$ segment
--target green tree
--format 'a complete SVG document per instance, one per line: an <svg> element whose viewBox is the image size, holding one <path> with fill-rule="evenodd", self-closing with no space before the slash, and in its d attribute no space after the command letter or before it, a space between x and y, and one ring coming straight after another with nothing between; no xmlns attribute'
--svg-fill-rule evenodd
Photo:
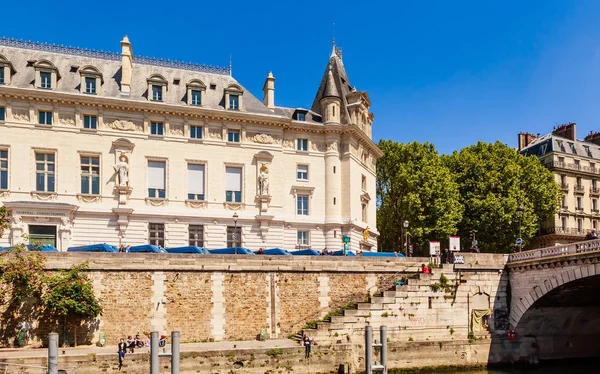
<svg viewBox="0 0 600 374"><path fill-rule="evenodd" d="M453 173L460 190L461 202L464 207L463 217L458 226L459 233L463 239L463 248L468 248L469 230L478 229L477 238L480 249L484 252L506 253L516 250L515 242L519 232L519 222L521 222L521 230L524 243L534 235L541 224L556 213L560 195L560 191L552 173L544 167L535 156L526 157L501 142L491 143L480 142L444 158L445 163ZM518 206L525 208L521 218L518 214Z"/></svg>
<svg viewBox="0 0 600 374"><path fill-rule="evenodd" d="M4 206L0 206L0 238L2 238L4 231L8 229L10 226L10 224L11 210Z"/></svg>
<svg viewBox="0 0 600 374"><path fill-rule="evenodd" d="M434 146L428 142L423 144L416 142L405 144L381 139L379 146L385 154L378 162L377 173L377 201L378 205L377 220L378 231L382 234L379 240L380 250L403 252L405 237L403 223L406 219L409 223L408 233L411 244L415 245L416 253L419 247L424 251L428 240L443 239L455 233L456 225L461 219L462 207L459 201L458 187L449 170L443 163Z"/></svg>

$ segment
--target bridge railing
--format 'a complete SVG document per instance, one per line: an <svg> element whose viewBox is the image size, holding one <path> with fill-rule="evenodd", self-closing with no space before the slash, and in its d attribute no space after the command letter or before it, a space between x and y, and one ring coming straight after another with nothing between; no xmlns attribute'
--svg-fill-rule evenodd
<svg viewBox="0 0 600 374"><path fill-rule="evenodd" d="M600 239L595 240L591 240L543 248L531 250L510 254L508 257L508 263L540 259L550 257L573 255L586 252L596 251L600 250Z"/></svg>

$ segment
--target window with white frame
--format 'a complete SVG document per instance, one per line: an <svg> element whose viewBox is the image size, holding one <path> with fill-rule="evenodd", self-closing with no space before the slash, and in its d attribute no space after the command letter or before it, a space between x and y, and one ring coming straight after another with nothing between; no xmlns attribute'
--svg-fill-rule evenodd
<svg viewBox="0 0 600 374"><path fill-rule="evenodd" d="M33 65L35 72L35 87L45 89L55 89L58 81L61 78L58 69L54 65L54 64L47 60L37 60Z"/></svg>
<svg viewBox="0 0 600 374"><path fill-rule="evenodd" d="M226 167L226 202L231 202L240 203L242 200L242 167Z"/></svg>
<svg viewBox="0 0 600 374"><path fill-rule="evenodd" d="M151 133L152 135L163 136L164 134L164 123L160 122L153 122L155 121L151 122Z"/></svg>
<svg viewBox="0 0 600 374"><path fill-rule="evenodd" d="M80 90L83 93L93 95L98 93L99 88L103 83L103 79L102 75L98 69L93 66L89 65L82 67L79 71L81 77Z"/></svg>
<svg viewBox="0 0 600 374"><path fill-rule="evenodd" d="M83 155L80 157L81 167L81 194L100 195L100 160L99 156L87 156Z"/></svg>
<svg viewBox="0 0 600 374"><path fill-rule="evenodd" d="M361 175L361 187L362 191L366 191L367 189L367 179L365 175Z"/></svg>
<svg viewBox="0 0 600 374"><path fill-rule="evenodd" d="M368 211L368 204L364 203L362 205L361 203L362 221L363 222L367 222L367 221L368 215L367 217Z"/></svg>
<svg viewBox="0 0 600 374"><path fill-rule="evenodd" d="M228 226L227 229L227 247L230 248L237 247L241 247L242 245L242 232L241 227L232 226Z"/></svg>
<svg viewBox="0 0 600 374"><path fill-rule="evenodd" d="M230 94L229 97L229 109L232 110L239 110L239 95L235 94Z"/></svg>
<svg viewBox="0 0 600 374"><path fill-rule="evenodd" d="M55 159L55 153L35 152L36 168L36 191L41 192L55 192L55 168L56 164Z"/></svg>
<svg viewBox="0 0 600 374"><path fill-rule="evenodd" d="M307 195L298 195L297 198L297 215L308 215L309 213L309 208L308 204L309 200L309 196Z"/></svg>
<svg viewBox="0 0 600 374"><path fill-rule="evenodd" d="M310 240L309 242L310 237L309 235L309 231L304 231L298 230L297 233L297 245L300 246L309 246L310 244Z"/></svg>
<svg viewBox="0 0 600 374"><path fill-rule="evenodd" d="M297 139L297 150L305 152L308 151L308 139Z"/></svg>
<svg viewBox="0 0 600 374"><path fill-rule="evenodd" d="M51 73L42 71L41 73L40 71L40 88L49 89L53 88L52 87L52 84Z"/></svg>
<svg viewBox="0 0 600 374"><path fill-rule="evenodd" d="M578 220L577 218L577 229L579 233L582 233L583 231L583 221L580 217Z"/></svg>
<svg viewBox="0 0 600 374"><path fill-rule="evenodd" d="M598 200L594 198L593 200L592 198L592 211L598 211Z"/></svg>
<svg viewBox="0 0 600 374"><path fill-rule="evenodd" d="M576 200L576 209L582 209L582 201L581 197L578 196Z"/></svg>
<svg viewBox="0 0 600 374"><path fill-rule="evenodd" d="M90 94L96 94L96 79L92 77L85 77L85 93Z"/></svg>
<svg viewBox="0 0 600 374"><path fill-rule="evenodd" d="M297 165L297 180L301 180L306 181L308 180L308 165Z"/></svg>
<svg viewBox="0 0 600 374"><path fill-rule="evenodd" d="M189 239L188 244L191 246L201 247L200 248L204 247L204 226L202 225L194 225L190 224L188 228L189 235Z"/></svg>
<svg viewBox="0 0 600 374"><path fill-rule="evenodd" d="M201 91L197 90L191 90L191 105L197 106L201 106L202 101L201 100Z"/></svg>
<svg viewBox="0 0 600 374"><path fill-rule="evenodd" d="M151 77L147 79L148 89L148 99L152 101L156 101L160 102L164 100L163 99L168 88L167 81L162 75L156 74L151 76Z"/></svg>
<svg viewBox="0 0 600 374"><path fill-rule="evenodd" d="M561 227L564 233L567 229L567 218L565 217L561 217Z"/></svg>
<svg viewBox="0 0 600 374"><path fill-rule="evenodd" d="M53 112L51 111L39 111L38 114L38 123L41 125L52 125Z"/></svg>
<svg viewBox="0 0 600 374"><path fill-rule="evenodd" d="M187 104L194 106L202 106L203 98L206 88L205 84L201 80L194 79L187 84Z"/></svg>
<svg viewBox="0 0 600 374"><path fill-rule="evenodd" d="M188 164L188 200L192 200L205 201L205 193L204 189L205 183L205 165L201 164Z"/></svg>
<svg viewBox="0 0 600 374"><path fill-rule="evenodd" d="M242 110L242 101L243 91L241 87L235 84L230 84L225 90L225 105L227 110Z"/></svg>
<svg viewBox="0 0 600 374"><path fill-rule="evenodd" d="M5 107L1 106L0 107L0 121L5 121Z"/></svg>
<svg viewBox="0 0 600 374"><path fill-rule="evenodd" d="M166 198L165 177L166 165L166 161L152 161L148 160L148 198Z"/></svg>
<svg viewBox="0 0 600 374"><path fill-rule="evenodd" d="M0 149L0 190L8 190L8 166L9 162L8 157L8 150L4 149Z"/></svg>
<svg viewBox="0 0 600 374"><path fill-rule="evenodd" d="M239 143L240 141L240 130L237 130L232 129L228 130L228 142L232 142Z"/></svg>
<svg viewBox="0 0 600 374"><path fill-rule="evenodd" d="M202 139L203 137L203 127L201 126L192 126L194 125L190 126L190 138L195 139Z"/></svg>
<svg viewBox="0 0 600 374"><path fill-rule="evenodd" d="M0 84L5 85L9 85L10 83L11 78L11 74L15 74L16 72L11 62L2 55L0 55Z"/></svg>
<svg viewBox="0 0 600 374"><path fill-rule="evenodd" d="M97 116L93 115L84 115L84 119L83 126L85 129L97 129Z"/></svg>
<svg viewBox="0 0 600 374"><path fill-rule="evenodd" d="M149 238L148 240L149 244L154 245L161 247L164 247L165 241L165 227L163 223L149 223Z"/></svg>
<svg viewBox="0 0 600 374"><path fill-rule="evenodd" d="M152 93L152 101L162 101L163 99L163 86L159 85L151 85Z"/></svg>

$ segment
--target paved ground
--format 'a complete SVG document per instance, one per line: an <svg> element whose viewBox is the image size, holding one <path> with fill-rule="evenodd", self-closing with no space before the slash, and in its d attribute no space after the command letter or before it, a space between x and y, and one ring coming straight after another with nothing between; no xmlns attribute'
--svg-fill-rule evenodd
<svg viewBox="0 0 600 374"><path fill-rule="evenodd" d="M287 339L280 339L278 340L256 341L236 341L181 344L180 352L192 352L217 351L239 349L256 349L287 348L300 347L297 342ZM38 357L47 357L47 349L39 348L5 348L0 350L0 359L13 358ZM90 346L82 346L74 348L59 348L59 355L65 355L69 356L74 355L98 354L117 353L117 345L104 347ZM141 348L135 350L136 353L141 352L148 352L150 348ZM171 352L169 343L165 349L166 352Z"/></svg>

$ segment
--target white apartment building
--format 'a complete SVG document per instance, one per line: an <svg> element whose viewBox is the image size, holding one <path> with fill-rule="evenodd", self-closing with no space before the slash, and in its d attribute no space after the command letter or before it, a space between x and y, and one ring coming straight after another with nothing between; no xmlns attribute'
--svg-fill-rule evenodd
<svg viewBox="0 0 600 374"><path fill-rule="evenodd" d="M52 244L64 252L68 247L97 243L134 245L149 243L167 247L194 245L209 248L240 246L252 249L278 247L290 250L302 248L341 250L343 236L351 236L350 250L375 250L377 243L375 193L375 164L382 153L371 139L373 118L368 94L351 87L338 49L334 47L310 110L275 106L275 78L269 72L263 90L263 101L258 100L230 75L232 70L135 56L127 36L121 42L121 53L117 54L0 38L0 202L13 210L12 228L0 238L0 247L28 240Z"/></svg>

